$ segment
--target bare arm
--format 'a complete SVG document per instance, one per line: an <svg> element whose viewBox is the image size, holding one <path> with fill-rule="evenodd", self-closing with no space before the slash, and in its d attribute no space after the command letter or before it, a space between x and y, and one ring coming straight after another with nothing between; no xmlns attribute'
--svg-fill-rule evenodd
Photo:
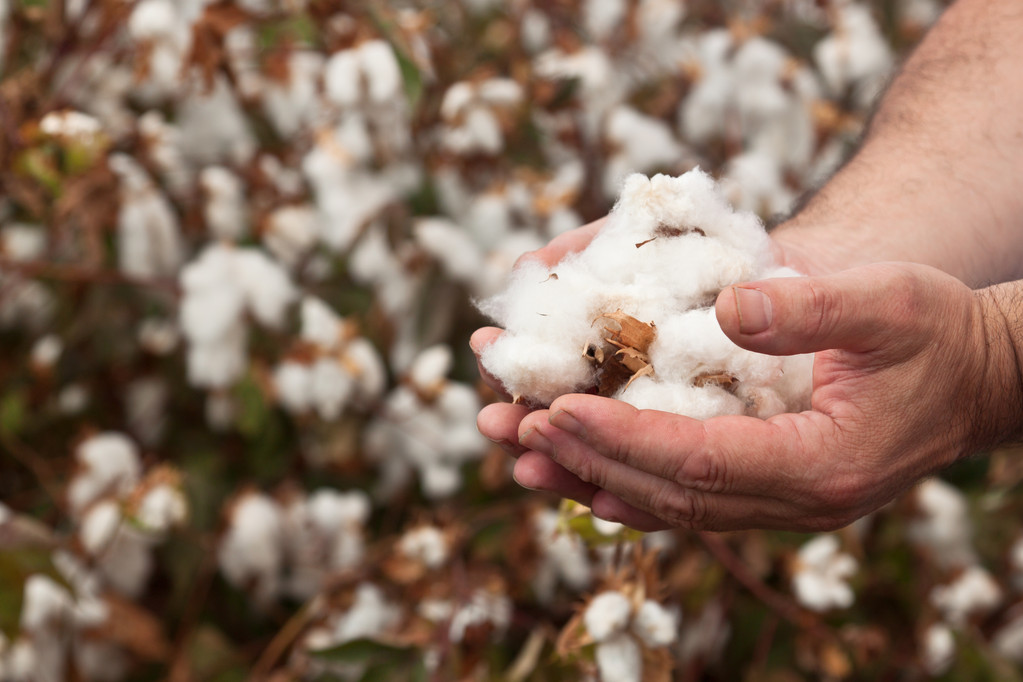
<svg viewBox="0 0 1023 682"><path fill-rule="evenodd" d="M942 269L974 287L1023 277L1023 7L1016 0L960 0L949 9L902 68L877 109L859 152L798 214L772 234L794 265L812 262L816 271L831 271L882 260L916 261Z"/></svg>

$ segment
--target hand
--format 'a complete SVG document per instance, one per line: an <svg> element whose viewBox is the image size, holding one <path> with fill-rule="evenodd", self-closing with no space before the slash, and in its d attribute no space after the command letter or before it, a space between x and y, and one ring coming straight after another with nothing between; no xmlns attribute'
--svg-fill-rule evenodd
<svg viewBox="0 0 1023 682"><path fill-rule="evenodd" d="M513 473L525 487L549 490L590 505L596 515L645 530L675 526L720 530L753 527L817 530L838 528L881 506L922 477L1007 434L1021 400L1015 357L995 300L990 295L976 294L956 279L926 266L879 263L823 277L768 280L725 289L717 298L717 316L726 334L740 347L781 355L816 351L811 411L779 415L767 420L732 416L700 421L656 411L640 411L619 401L584 394L559 397L549 409L530 413L519 405L490 405L481 412L477 423L484 435L520 453Z"/></svg>

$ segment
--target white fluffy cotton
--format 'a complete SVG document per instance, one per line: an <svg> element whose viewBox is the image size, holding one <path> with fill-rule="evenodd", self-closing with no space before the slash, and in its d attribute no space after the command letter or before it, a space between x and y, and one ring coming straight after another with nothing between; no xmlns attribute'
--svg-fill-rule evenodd
<svg viewBox="0 0 1023 682"><path fill-rule="evenodd" d="M821 535L806 543L799 551L797 567L793 577L793 587L798 601L806 607L815 611L826 611L833 608L845 608L853 604L854 594L847 582L857 569L857 563L853 557L840 551L838 540L835 535Z"/></svg>
<svg viewBox="0 0 1023 682"><path fill-rule="evenodd" d="M480 308L507 331L481 354L483 365L512 393L534 404L548 404L561 394L591 390L598 385L598 366L582 353L588 345L602 345L609 322L601 316L619 311L656 328L656 337L648 352L653 372L617 389L613 396L639 407L660 409L701 418L722 414L749 414L765 418L779 412L803 409L809 397L811 356L781 358L753 353L736 347L719 329L712 306L717 293L732 283L796 274L773 263L767 236L755 214L732 211L709 176L697 169L679 177L634 175L629 178L605 227L585 250L550 268L532 260L516 270L506 291L482 302ZM724 374L734 379L727 388L701 378Z"/></svg>

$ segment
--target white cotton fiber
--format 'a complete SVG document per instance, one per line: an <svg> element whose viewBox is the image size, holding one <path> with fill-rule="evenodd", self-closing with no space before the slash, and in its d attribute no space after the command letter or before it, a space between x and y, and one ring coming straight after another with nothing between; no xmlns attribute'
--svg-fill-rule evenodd
<svg viewBox="0 0 1023 682"><path fill-rule="evenodd" d="M798 275L774 262L766 232L754 213L732 210L710 177L697 168L679 177L631 175L608 221L586 249L551 267L529 260L513 273L508 288L478 305L506 331L482 352L481 363L513 395L532 405L546 405L564 393L595 392L620 399L641 408L657 409L702 418L725 414L746 414L765 418L781 412L806 408L809 396L812 356L776 357L749 352L733 344L720 329L713 306L716 296L729 285L771 277Z"/></svg>

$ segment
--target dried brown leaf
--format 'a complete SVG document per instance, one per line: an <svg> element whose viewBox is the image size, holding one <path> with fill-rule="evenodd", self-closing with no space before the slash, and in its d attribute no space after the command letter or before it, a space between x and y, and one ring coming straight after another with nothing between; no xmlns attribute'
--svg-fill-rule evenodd
<svg viewBox="0 0 1023 682"><path fill-rule="evenodd" d="M692 384L697 387L704 387L709 385L718 386L732 392L737 388L738 380L735 376L723 371L708 371L698 375L693 379Z"/></svg>

